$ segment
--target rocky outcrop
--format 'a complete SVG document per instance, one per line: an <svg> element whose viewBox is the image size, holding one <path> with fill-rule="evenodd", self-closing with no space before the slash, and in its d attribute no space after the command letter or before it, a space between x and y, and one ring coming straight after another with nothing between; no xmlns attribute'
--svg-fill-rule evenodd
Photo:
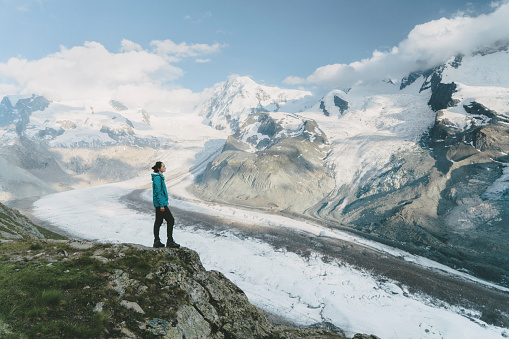
<svg viewBox="0 0 509 339"><path fill-rule="evenodd" d="M422 71L416 71L411 73L407 76L402 79L400 86L400 90L402 90L409 86L419 79L421 77L427 78L428 77L434 72L434 69L428 69L430 70Z"/></svg>
<svg viewBox="0 0 509 339"><path fill-rule="evenodd" d="M346 99L347 96L346 93L340 90L333 90L323 97L315 107L316 109L321 111L327 117L331 116L335 116L340 117L349 109L350 105Z"/></svg>
<svg viewBox="0 0 509 339"><path fill-rule="evenodd" d="M487 108L478 101L464 105L465 113L459 116L467 120L462 126L457 123L447 111L438 110L435 124L422 142L423 148L395 155L383 174L356 188L356 200L339 209L334 209L341 201L341 191L328 203L328 207L317 211L318 217L331 221L339 220L368 235L374 236L380 241L396 241L397 245L485 279L507 286L509 239L505 231L509 221L509 159L506 153L509 148L509 126L507 117Z"/></svg>
<svg viewBox="0 0 509 339"><path fill-rule="evenodd" d="M431 92L431 96L428 105L435 111L448 108L456 106L459 102L458 100L452 99L453 94L456 90L457 85L454 82L450 83L442 83L439 73L433 73L430 82Z"/></svg>
<svg viewBox="0 0 509 339"><path fill-rule="evenodd" d="M348 108L349 107L348 102L336 95L333 96L333 101L334 105L339 111L340 115L344 113ZM324 100L323 98L320 102L320 106L319 107L323 112L325 116L330 116L331 112L328 111Z"/></svg>
<svg viewBox="0 0 509 339"><path fill-rule="evenodd" d="M113 109L114 108L117 111L125 111L129 109L122 103L116 100L110 100L109 103Z"/></svg>
<svg viewBox="0 0 509 339"><path fill-rule="evenodd" d="M7 126L14 123L17 135L22 135L30 119L31 114L35 111L38 111L46 109L50 103L47 99L41 96L32 95L32 97L18 100L14 106L12 104L8 97L3 98L0 104L0 127Z"/></svg>
<svg viewBox="0 0 509 339"><path fill-rule="evenodd" d="M244 293L220 272L205 270L196 252L186 248L172 249L155 249L137 245L123 244L98 244L79 240L46 241L12 241L0 248L0 256L9 269L0 271L1 278L5 279L4 291L14 290L30 298L18 301L16 295L2 294L2 307L0 311L0 335L32 337L38 333L50 337L123 338L243 338L344 338L344 336L325 329L321 325L304 328L274 325L269 321L266 313L250 304ZM34 299L46 307L35 315L28 309ZM29 278L37 273L39 288L30 288ZM17 275L13 280L9 275Z"/></svg>
<svg viewBox="0 0 509 339"><path fill-rule="evenodd" d="M251 116L236 133L228 138L222 153L214 159L194 186L193 191L205 199L219 201L251 207L282 211L301 213L321 200L334 188L334 180L324 162L330 148L327 138L314 121L302 118L292 114L276 113L262 113Z"/></svg>
<svg viewBox="0 0 509 339"><path fill-rule="evenodd" d="M1 203L0 204L0 242L2 242L14 239L40 239L51 238L55 237L59 239L58 235L52 233L36 225L16 210L9 208Z"/></svg>

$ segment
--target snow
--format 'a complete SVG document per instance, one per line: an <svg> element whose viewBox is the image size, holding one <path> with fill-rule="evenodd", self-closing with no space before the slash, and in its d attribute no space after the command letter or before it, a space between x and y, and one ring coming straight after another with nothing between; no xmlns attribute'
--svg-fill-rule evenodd
<svg viewBox="0 0 509 339"><path fill-rule="evenodd" d="M254 305L303 325L309 325L317 322L328 321L345 330L350 336L358 332L375 334L383 338L501 338L508 334L507 330L475 320L479 315L471 310L438 303L427 296L410 294L407 288L395 281L379 281L367 271L356 269L340 261L323 262L317 253L305 258L284 250L276 249L261 241L237 236L233 231L225 231L218 234L197 228L193 225L181 225L178 221L173 235L178 242L198 252L206 269L220 271L241 288ZM122 197L136 189L150 187L149 172L148 175L123 182L69 191L46 196L36 202L34 206L36 216L76 236L102 242L118 242L135 243L151 246L153 217L151 208L144 213L129 208L121 201ZM170 206L263 227L281 227L319 236L334 237L351 241L425 266L450 272L472 280L477 279L424 258L419 257L342 232L311 223L294 220L283 217L201 202L187 192L185 188L204 167L208 159L220 150L219 140L214 148L205 148L198 153L195 147L183 148L170 152L174 157L168 163L168 170L167 181L168 189L174 196L170 201ZM151 207L151 189L146 189L142 196Z"/></svg>
<svg viewBox="0 0 509 339"><path fill-rule="evenodd" d="M274 139L289 137L295 137L302 134L305 127L304 124L308 120L301 116L294 114L279 112L266 113L278 124L283 128L274 137ZM260 121L249 124L246 123L237 131L238 135L237 139L246 143L250 147L244 151L253 153L264 150L272 145L268 143L265 147L260 147L260 143L265 139L270 139L269 136L259 133L259 129L261 125ZM313 141L315 137L316 132L310 136L310 140Z"/></svg>
<svg viewBox="0 0 509 339"><path fill-rule="evenodd" d="M179 224L178 219L174 238L183 245L197 251L207 269L220 271L245 291L252 304L303 325L328 321L345 330L350 336L357 332L374 334L382 338L501 338L509 336L509 330L483 323L475 311L440 303L425 295L411 294L405 286L396 281L382 281L368 272L357 269L337 260L325 263L315 252L305 258L254 239L239 236L232 230L217 234L192 225ZM139 108L130 107L125 111L113 113L106 100L85 105L52 103L47 110L33 113L27 132L32 134L47 127L59 129L61 120L73 121L77 126L51 141L53 146L71 147L77 140L105 140L107 134L99 132L102 126L121 127L129 119L133 124L137 136L171 139L171 149L161 150L156 156L168 166L167 184L172 196L170 205L186 211L200 213L224 219L226 226L231 220L266 228L280 228L310 235L345 240L434 270L438 270L509 292L504 288L490 284L427 259L315 223L203 202L185 190L193 179L221 149L229 132L228 119L242 121L261 105L276 110L292 113L313 95L308 92L259 86L246 77L220 85L213 99L200 108L203 116L212 110L216 113L205 120L215 126L223 126L227 130L217 131L200 123L203 117L190 114L150 114L150 125L144 120ZM400 91L398 86L385 82L374 82L343 91L332 91L348 103L348 110L341 114L332 107L332 94L327 97L327 107L332 116L326 117L317 105L299 113L302 117L314 119L329 138L332 152L327 159L335 171L337 187L356 187L379 175L398 152L415 149L420 138L435 122L435 113L428 107L429 91L420 92L417 82ZM76 236L102 242L126 242L152 246L152 207L145 211L132 210L121 198L137 189L145 189L141 196L151 207L150 174L118 183L78 189L45 196L33 204L36 216ZM444 116L462 128L468 127L472 118L462 108L474 100L508 117L509 87L507 77L498 76L497 69L507 70L505 51L489 58L494 66L481 68L480 56L464 57L461 65L472 70L465 76L450 66L443 71L444 82L453 81L459 86L454 98L460 100L459 106L444 111ZM485 195L501 198L508 186L507 166L503 176L487 189ZM294 121L284 120L286 130L295 130L301 123L300 117ZM287 113L279 112L272 116L288 117ZM343 204L348 204L355 197L346 197Z"/></svg>
<svg viewBox="0 0 509 339"><path fill-rule="evenodd" d="M304 98L312 96L312 93L308 91L295 90L259 85L248 77L237 77L218 85L212 97L198 108L198 114L205 117L204 123L216 127L224 128L234 133L236 129L231 129L230 123L233 121L244 121L254 111L261 109L271 111L276 111L280 109L291 112L292 108L295 109L294 103L299 101Z"/></svg>
<svg viewBox="0 0 509 339"><path fill-rule="evenodd" d="M461 65L457 68L452 67L449 62L442 73L442 83L449 83L454 82L457 86L456 91L452 98L460 102L454 107L443 110L444 114L442 118L446 118L458 128L463 129L471 127L474 122L477 125L484 125L488 123L490 119L484 116L474 115L466 113L463 106L468 105L475 101L496 112L501 115L509 116L509 110L508 106L509 98L509 80L506 75L509 71L509 51L504 51L486 55L466 56L462 58Z"/></svg>
<svg viewBox="0 0 509 339"><path fill-rule="evenodd" d="M61 132L59 136L51 137L47 136L50 147L74 148L78 145L90 145L90 147L98 147L106 145L116 145L117 141L113 139L106 133L101 131L105 126L113 131L125 131L149 144L156 138L163 144L173 145L178 143L182 140L189 140L188 134L195 135L202 135L206 133L207 137L218 138L227 138L225 132L215 131L209 131L210 128L201 124L202 119L194 114L161 113L147 113L145 117L140 107L130 107L120 112L115 111L106 100L83 104L68 102L52 102L46 110L32 112L25 134L31 138L38 139L37 134L49 128ZM0 137L7 138L12 133L9 129L0 129ZM150 125L146 120L148 116Z"/></svg>
<svg viewBox="0 0 509 339"><path fill-rule="evenodd" d="M408 91L400 92L396 86L383 83L381 91L386 94L380 95L374 83L354 88L341 98L349 102L349 109L340 116L326 117L321 110L317 112L315 107L301 114L314 119L329 138L332 150L332 154L328 157L329 165L335 169L336 188L347 187L357 187L380 175L398 152L415 149L422 135L435 123L435 113L428 107L429 94ZM345 206L356 198L347 196L341 206Z"/></svg>
<svg viewBox="0 0 509 339"><path fill-rule="evenodd" d="M504 164L503 174L490 186L485 191L482 196L484 199L493 200L507 200L509 193L509 164Z"/></svg>
<svg viewBox="0 0 509 339"><path fill-rule="evenodd" d="M232 232L212 233L188 226L177 225L174 236L182 245L197 250L207 270L217 270L222 272L245 292L252 303L268 311L285 317L299 324L306 325L322 321L329 321L344 329L351 335L357 332L372 333L384 338L461 338L502 337L504 329L468 319L476 316L474 311L436 304L426 296L412 295L405 288L392 281L382 282L371 276L369 272L358 270L338 261L324 262L315 254L306 259L293 253L275 249L261 241L239 238ZM150 246L152 241L152 209L144 213L133 211L120 202L120 198L134 189L148 185L148 179L143 177L124 182L65 192L44 197L35 204L37 216L79 237L106 242L118 242L137 243ZM221 216L267 227L294 227L298 230L324 236L338 236L339 232L304 222L300 223L281 217L218 206L207 208L207 204L199 204L188 200L172 199L169 205ZM385 248L386 252L395 255L405 255L406 259L430 266L450 270L428 260L406 254L398 250ZM367 246L383 248L378 245L366 241ZM170 192L179 191L178 187L171 186ZM151 193L149 189L144 196L149 197ZM352 241L363 241L352 237ZM177 185L182 186L182 180Z"/></svg>
<svg viewBox="0 0 509 339"><path fill-rule="evenodd" d="M454 58L451 59L442 74L442 82L447 83L454 82L472 86L493 87L502 87L509 88L509 80L507 76L509 73L509 51L501 51L501 52L484 55L478 54L474 56L464 56L459 67L455 68L449 64Z"/></svg>

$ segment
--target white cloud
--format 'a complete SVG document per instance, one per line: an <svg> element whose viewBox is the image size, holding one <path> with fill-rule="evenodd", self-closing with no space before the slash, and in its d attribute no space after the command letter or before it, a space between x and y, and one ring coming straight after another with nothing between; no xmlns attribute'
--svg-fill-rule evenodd
<svg viewBox="0 0 509 339"><path fill-rule="evenodd" d="M210 54L219 52L221 48L227 46L217 43L212 45L204 44L188 44L185 42L178 44L170 40L165 40L163 41L158 40L150 42L152 47L153 47L155 52L159 55L164 56L170 60L175 61L179 61L183 58L188 57L196 57L202 55Z"/></svg>
<svg viewBox="0 0 509 339"><path fill-rule="evenodd" d="M0 93L2 93L5 95L0 95L0 98L3 98L3 96L8 94L17 93L17 86L16 86L12 84L1 84L0 82Z"/></svg>
<svg viewBox="0 0 509 339"><path fill-rule="evenodd" d="M138 44L126 39L123 39L121 42L121 52L129 52L134 51L138 52L143 51L143 48Z"/></svg>
<svg viewBox="0 0 509 339"><path fill-rule="evenodd" d="M26 94L35 93L56 101L116 99L142 106L148 105L151 101L154 108L156 102L160 107L167 109L174 107L177 102L187 107L182 101L193 101L188 105L194 105L199 95L180 88L173 83L184 74L184 70L172 64L175 60L190 57L195 57L219 51L221 45L193 44L176 44L169 40L153 42L154 50L146 51L138 44L124 39L121 43L121 50L117 53L110 52L98 42L87 42L83 45L70 48L61 47L60 51L38 60L29 60L22 58L11 58L5 63L0 63L0 79L3 84L0 88L4 94ZM14 86L18 90L14 92L6 93L5 90L13 90ZM171 107L163 102L172 102Z"/></svg>
<svg viewBox="0 0 509 339"><path fill-rule="evenodd" d="M199 58L194 61L197 63L208 63L212 60L210 58L204 59Z"/></svg>
<svg viewBox="0 0 509 339"><path fill-rule="evenodd" d="M370 58L349 64L337 64L322 66L305 78L290 76L283 81L290 85L303 84L315 84L328 87L348 88L357 82L391 78L400 78L414 71L429 69L447 61L450 57L460 54L468 54L501 42L509 43L509 3L505 1L492 6L499 6L491 13L473 17L463 15L448 19L444 18L416 26L409 34L407 38L387 52L375 51Z"/></svg>
<svg viewBox="0 0 509 339"><path fill-rule="evenodd" d="M163 111L170 112L176 112L187 113L192 112L197 103L205 99L204 93L195 93L188 89L179 88L171 89L165 89L155 85L149 84L126 84L118 87L114 97L125 103L134 103L139 106L152 112L159 112Z"/></svg>

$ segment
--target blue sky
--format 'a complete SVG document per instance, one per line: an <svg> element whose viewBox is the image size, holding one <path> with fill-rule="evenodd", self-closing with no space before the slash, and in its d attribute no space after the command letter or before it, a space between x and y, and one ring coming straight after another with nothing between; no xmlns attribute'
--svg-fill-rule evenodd
<svg viewBox="0 0 509 339"><path fill-rule="evenodd" d="M0 62L5 62L12 57L22 57L30 60L39 59L58 51L62 45L68 48L82 45L86 41L100 42L109 52L119 52L123 38L149 49L151 41L169 39L177 44L184 42L191 44L222 44L220 50L204 57L201 63L187 58L175 64L186 72L180 77L178 83L183 87L198 91L224 80L231 74L250 75L257 82L278 85L288 76L306 76L320 66L336 63L349 63L370 57L374 50L387 50L398 44L416 25L444 17L450 17L459 13L480 13L490 11L490 1L436 0L419 1L397 0L351 0L347 1L337 0L203 1L175 1L89 0L85 1L51 0L30 1L18 0L0 0Z"/></svg>
<svg viewBox="0 0 509 339"><path fill-rule="evenodd" d="M196 95L233 75L248 75L258 83L290 88L317 89L346 88L357 81L372 78L399 78L418 68L433 67L458 53L467 53L500 40L509 41L509 0L490 1L438 0L417 1L411 0L235 0L228 1L198 0L194 1L74 0L0 0L0 95L38 93L56 100L82 97L90 98L101 95L119 98L137 98L145 103L149 101L192 103L202 98Z"/></svg>

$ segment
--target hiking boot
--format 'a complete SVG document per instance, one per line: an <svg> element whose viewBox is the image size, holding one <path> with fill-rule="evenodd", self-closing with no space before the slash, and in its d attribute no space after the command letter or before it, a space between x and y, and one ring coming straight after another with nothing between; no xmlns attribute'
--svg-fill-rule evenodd
<svg viewBox="0 0 509 339"><path fill-rule="evenodd" d="M169 241L171 240L168 240L166 247L171 248L178 248L181 246L173 240Z"/></svg>
<svg viewBox="0 0 509 339"><path fill-rule="evenodd" d="M154 241L153 247L156 248L162 248L166 246L158 240L156 241Z"/></svg>

